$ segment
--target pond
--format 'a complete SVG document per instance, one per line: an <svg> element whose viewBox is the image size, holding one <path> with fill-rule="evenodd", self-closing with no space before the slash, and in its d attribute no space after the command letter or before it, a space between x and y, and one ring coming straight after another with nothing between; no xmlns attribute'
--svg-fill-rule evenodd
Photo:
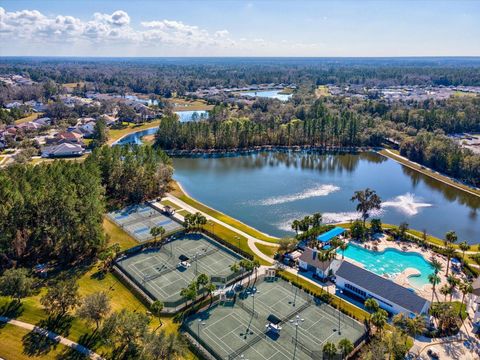
<svg viewBox="0 0 480 360"><path fill-rule="evenodd" d="M115 146L116 145L137 144L138 145L142 144L142 137L155 134L157 131L158 127L154 127L147 129L143 130L129 134L115 142ZM180 122L196 121L208 118L208 111L204 110L199 110L195 111L179 111L175 112L179 117Z"/></svg>
<svg viewBox="0 0 480 360"><path fill-rule="evenodd" d="M239 94L243 96L256 97L262 97L266 98L277 99L281 101L285 101L289 100L292 96L292 94L284 94L280 93L284 90L278 90L272 89L272 90L250 91L242 92Z"/></svg>
<svg viewBox="0 0 480 360"><path fill-rule="evenodd" d="M196 121L206 119L208 118L208 111L204 110L197 110L195 111L176 111L175 113L179 116L179 120L182 122Z"/></svg>
<svg viewBox="0 0 480 360"><path fill-rule="evenodd" d="M442 238L447 231L456 230L460 242L464 240L472 244L480 242L480 198L470 195L401 165L394 161L376 153L324 155L307 153L263 152L255 154L221 157L174 158L174 176L191 196L208 205L242 221L266 233L280 237L292 234L291 221L316 212L322 213L325 222L345 222L358 217L354 203L350 201L354 191L369 188L376 190L383 201L382 209L374 213L371 217L381 217L385 223L399 224L405 221L411 228L423 230Z"/></svg>

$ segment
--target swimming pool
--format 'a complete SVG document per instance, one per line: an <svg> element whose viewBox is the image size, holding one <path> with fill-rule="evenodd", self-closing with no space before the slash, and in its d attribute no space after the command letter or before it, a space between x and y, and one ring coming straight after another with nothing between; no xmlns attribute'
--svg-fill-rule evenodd
<svg viewBox="0 0 480 360"><path fill-rule="evenodd" d="M412 268L416 269L420 272L420 276L411 276L408 279L413 288L420 288L429 283L427 276L433 272L431 265L420 253L403 252L393 248L388 248L381 252L375 252L350 243L348 247L345 251L345 256L362 264L364 268L377 274L382 276L385 274L394 277L408 268Z"/></svg>

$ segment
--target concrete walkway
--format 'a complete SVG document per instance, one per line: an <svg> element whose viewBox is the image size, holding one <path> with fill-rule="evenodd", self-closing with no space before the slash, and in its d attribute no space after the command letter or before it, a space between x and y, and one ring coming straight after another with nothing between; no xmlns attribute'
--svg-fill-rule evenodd
<svg viewBox="0 0 480 360"><path fill-rule="evenodd" d="M273 259L261 252L255 245L257 243L263 244L269 246L276 246L276 244L259 239L256 238L216 218L184 202L171 194L167 194L164 199L168 200L179 207L192 213L198 212L205 216L208 221L211 221L221 225L226 228L242 236L247 239L248 245L253 252L259 257L267 262L272 263ZM163 205L157 202L152 205L163 208ZM176 216L183 217L183 216L176 214Z"/></svg>
<svg viewBox="0 0 480 360"><path fill-rule="evenodd" d="M453 187L457 189L468 193L475 196L480 197L480 194L463 187L456 184L457 180L453 178L446 175L440 173L430 168L418 163L414 162L403 156L395 153L388 149L384 151L391 155L390 159L396 161L402 165L406 166L412 169L437 180L445 184ZM433 174L437 175L442 176L450 180L451 182L443 180L439 178L433 176ZM397 157L403 160L408 163L403 163L394 158ZM423 167L426 171L422 171L414 166ZM469 187L469 185L461 184L464 186ZM408 165L412 163L414 165ZM479 189L474 188L478 191Z"/></svg>
<svg viewBox="0 0 480 360"><path fill-rule="evenodd" d="M9 318L8 317L0 316L0 321L6 323L17 326L30 331L34 331L34 332L49 338L51 340L71 348L84 355L89 357L90 359L99 360L104 360L101 356L89 349L79 344L57 334L51 331L36 326L28 323Z"/></svg>

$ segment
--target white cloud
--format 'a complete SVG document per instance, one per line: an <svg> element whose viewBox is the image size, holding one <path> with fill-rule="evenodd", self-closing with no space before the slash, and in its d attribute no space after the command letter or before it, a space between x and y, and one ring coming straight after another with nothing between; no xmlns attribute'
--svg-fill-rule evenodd
<svg viewBox="0 0 480 360"><path fill-rule="evenodd" d="M69 55L76 56L89 55L112 56L166 56L213 56L232 55L249 56L253 54L261 56L279 55L295 51L296 55L318 50L317 44L290 43L286 41L274 41L261 38L234 38L227 29L210 30L194 25L171 19L161 19L141 22L134 27L128 13L122 10L117 10L110 14L95 12L90 19L82 19L66 14L46 15L37 10L25 10L10 12L0 6L0 40L2 44L2 55L8 53L12 55Z"/></svg>

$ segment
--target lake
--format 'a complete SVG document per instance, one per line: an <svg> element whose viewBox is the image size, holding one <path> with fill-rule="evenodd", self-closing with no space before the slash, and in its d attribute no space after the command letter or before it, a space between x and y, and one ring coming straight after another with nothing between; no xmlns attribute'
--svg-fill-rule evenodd
<svg viewBox="0 0 480 360"><path fill-rule="evenodd" d="M156 134L158 127L151 128L129 134L114 143L117 145L136 144L138 145L142 144L142 137L149 135ZM208 111L202 110L195 111L179 111L175 112L179 117L180 122L196 121L208 118Z"/></svg>
<svg viewBox="0 0 480 360"><path fill-rule="evenodd" d="M291 152L263 152L254 154L224 157L174 158L175 177L191 196L210 206L242 221L266 233L279 237L291 234L290 224L294 220L315 212L321 212L325 222L344 222L356 217L355 204L349 201L354 191L369 188L376 190L383 201L382 209L371 216L381 217L385 223L399 224L404 221L412 228L426 231L441 238L450 230L456 231L460 241L465 240L471 244L480 242L480 198L470 195L401 165L394 161L376 153L326 155Z"/></svg>
<svg viewBox="0 0 480 360"><path fill-rule="evenodd" d="M239 94L243 96L256 97L261 97L268 98L277 99L281 101L286 101L292 97L292 94L282 94L280 93L284 90L272 90L250 91L242 92Z"/></svg>

